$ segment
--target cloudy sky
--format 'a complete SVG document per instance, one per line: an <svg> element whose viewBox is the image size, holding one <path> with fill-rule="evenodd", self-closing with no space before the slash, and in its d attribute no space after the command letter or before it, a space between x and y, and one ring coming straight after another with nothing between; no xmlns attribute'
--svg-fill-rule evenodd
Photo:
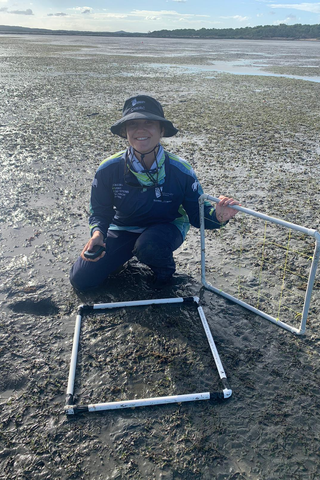
<svg viewBox="0 0 320 480"><path fill-rule="evenodd" d="M234 28L261 25L276 25L282 23L290 25L297 23L308 24L320 24L320 1L274 0L137 0L111 0L86 0L84 4L76 0L0 0L0 25L10 25L41 28L77 30L104 31L115 31L124 30L130 32L145 32L164 29L191 28L198 29L203 28Z"/></svg>

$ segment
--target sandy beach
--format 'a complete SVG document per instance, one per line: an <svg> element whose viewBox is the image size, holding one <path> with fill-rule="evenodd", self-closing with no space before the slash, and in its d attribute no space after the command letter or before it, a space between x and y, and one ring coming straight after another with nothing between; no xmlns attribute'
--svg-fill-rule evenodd
<svg viewBox="0 0 320 480"><path fill-rule="evenodd" d="M320 232L320 59L318 42L258 42L119 39L115 38L10 36L0 36L1 261L0 304L0 479L187 480L317 480L320 476L320 339L320 273L316 275L305 336L296 336L201 286L199 230L191 228L185 243L175 253L177 268L173 284L155 292L149 285L150 270L134 260L95 293L78 295L69 284L69 270L88 238L89 193L94 172L102 160L127 146L125 141L112 135L108 127L120 117L124 99L138 93L147 93L162 101L166 115L180 131L177 136L163 142L164 147L191 162L206 193L216 196L223 194L237 198L243 206ZM74 326L79 304L199 296L234 394L228 401L207 401L66 416L64 409ZM83 404L216 390L220 382L203 330L193 307L165 305L84 316L75 387L76 401ZM206 234L206 262L208 281L255 304L272 316L298 327L314 248L314 240L239 214L222 231Z"/></svg>

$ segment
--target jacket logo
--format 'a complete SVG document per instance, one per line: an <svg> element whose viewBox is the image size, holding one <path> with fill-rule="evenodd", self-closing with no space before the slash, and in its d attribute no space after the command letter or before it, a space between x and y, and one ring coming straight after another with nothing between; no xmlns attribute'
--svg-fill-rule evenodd
<svg viewBox="0 0 320 480"><path fill-rule="evenodd" d="M194 192L198 190L199 183L200 182L196 181L192 184L192 189Z"/></svg>
<svg viewBox="0 0 320 480"><path fill-rule="evenodd" d="M157 198L160 198L162 193L163 187L156 187L155 190L155 194Z"/></svg>

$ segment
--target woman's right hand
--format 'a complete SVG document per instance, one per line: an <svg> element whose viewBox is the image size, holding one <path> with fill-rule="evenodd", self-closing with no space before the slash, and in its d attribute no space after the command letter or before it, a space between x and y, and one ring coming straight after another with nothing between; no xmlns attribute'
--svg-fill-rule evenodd
<svg viewBox="0 0 320 480"><path fill-rule="evenodd" d="M91 262L96 262L102 258L105 254L107 252L103 251L100 256L94 259L90 259L85 257L84 254L86 251L92 251L95 246L99 246L106 247L106 245L103 240L104 240L103 235L100 231L96 230L93 234L91 238L87 243L83 249L80 256L83 260Z"/></svg>

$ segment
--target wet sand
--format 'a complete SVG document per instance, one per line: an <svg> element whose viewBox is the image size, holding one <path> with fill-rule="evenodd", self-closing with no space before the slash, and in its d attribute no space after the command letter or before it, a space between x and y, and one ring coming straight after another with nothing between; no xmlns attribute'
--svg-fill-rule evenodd
<svg viewBox="0 0 320 480"><path fill-rule="evenodd" d="M113 38L107 55L85 38L55 40L50 37L0 37L1 58L1 170L0 405L0 479L83 479L240 480L318 479L320 475L319 371L320 275L316 279L305 336L297 337L200 286L200 232L192 228L185 243L176 253L177 271L172 285L155 292L149 287L150 270L134 261L97 292L80 296L71 289L67 273L88 237L87 223L90 185L97 166L104 158L124 148L126 143L110 134L109 127L120 116L124 98L136 93L150 93L163 103L166 115L179 129L179 135L164 142L165 147L192 162L205 192L214 195L227 194L240 200L243 206L320 231L320 200L319 83L283 77L238 75L195 68L209 65L215 57L209 54L208 42L194 42L183 55L180 41L164 50L163 43L117 45ZM184 296L199 295L233 392L231 399L220 402L199 402L66 417L63 411L76 313L79 304ZM195 310L185 306L160 306L86 316L83 324L75 391L79 404L216 390L220 384L207 342ZM240 213L222 232L207 234L207 279L220 287L257 303L270 314L298 326L314 242L294 235L288 241L288 232L248 220ZM275 43L282 51L281 74L309 76L303 61L294 69L291 49L286 59L284 45ZM320 65L312 50L309 62L316 76ZM280 66L275 61L268 71L278 74ZM261 247L266 254L261 265Z"/></svg>

